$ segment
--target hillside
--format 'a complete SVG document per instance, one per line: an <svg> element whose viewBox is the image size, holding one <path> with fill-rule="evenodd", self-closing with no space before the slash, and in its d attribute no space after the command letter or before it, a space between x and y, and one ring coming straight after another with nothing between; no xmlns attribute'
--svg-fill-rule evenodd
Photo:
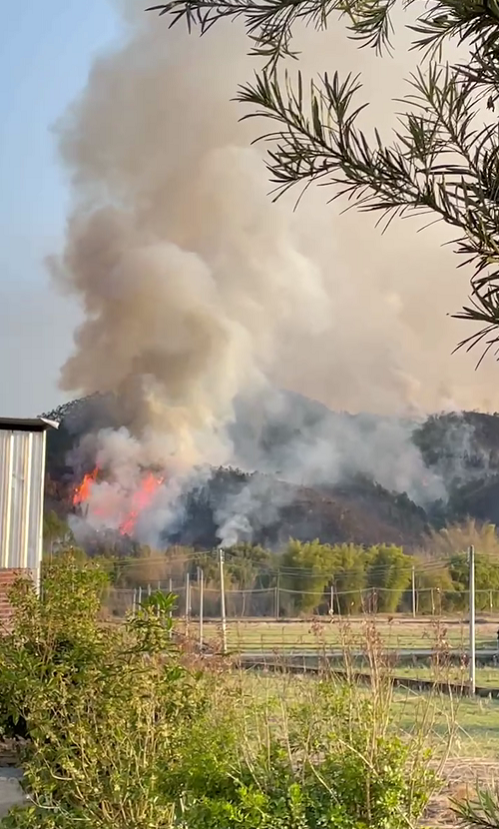
<svg viewBox="0 0 499 829"><path fill-rule="evenodd" d="M487 414L475 412L462 412L430 416L422 425L416 428L413 438L415 444L420 450L427 466L439 472L448 481L457 486L465 483L471 479L482 478L499 473L499 416L495 414Z"/></svg>
<svg viewBox="0 0 499 829"><path fill-rule="evenodd" d="M198 548L212 548L224 540L222 515L230 527L234 521L243 527L242 517L248 519L252 531L239 530L237 541L250 540L264 546L275 547L288 541L290 537L305 541L317 538L330 544L348 542L360 544L390 543L403 544L410 548L421 543L428 528L426 513L403 495L393 495L378 485L364 480L358 480L342 486L316 489L298 486L258 473L248 475L232 469L218 469L203 486L189 493L184 506L183 517L176 533L165 537L165 542L186 544ZM238 497L244 509L237 511ZM251 498L251 506L248 510L248 492Z"/></svg>
<svg viewBox="0 0 499 829"><path fill-rule="evenodd" d="M239 401L231 434L237 468L210 470L199 483L180 493L175 507L176 521L162 532L163 542L188 544L200 548L214 546L236 535L238 539L276 546L292 537L304 540L319 538L324 542L397 543L412 549L422 543L431 523L438 525L470 516L499 524L499 417L471 412L431 416L422 424L368 415L353 415L331 412L327 407L296 394L281 392L250 407ZM116 398L96 396L74 402L48 414L61 420L60 431L48 433L46 505L62 516L72 511L71 494L82 470L75 468L74 451L83 435L127 424ZM415 503L408 495L400 471L417 460L410 482L412 488L424 493L425 480L414 481L414 475L424 478L430 473L441 485L445 496ZM387 485L395 459L398 463L394 486Z"/></svg>

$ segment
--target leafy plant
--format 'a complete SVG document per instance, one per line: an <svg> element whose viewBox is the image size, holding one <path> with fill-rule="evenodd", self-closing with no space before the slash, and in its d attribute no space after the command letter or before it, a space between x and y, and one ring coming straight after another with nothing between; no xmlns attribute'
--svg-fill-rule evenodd
<svg viewBox="0 0 499 829"><path fill-rule="evenodd" d="M369 563L367 571L368 584L376 593L376 609L381 612L395 612L404 592L411 580L411 560L399 547L383 545L379 545L368 550Z"/></svg>
<svg viewBox="0 0 499 829"><path fill-rule="evenodd" d="M475 799L469 799L463 802L454 802L453 805L454 810L462 826L472 829L496 829L499 825L499 804L496 792L487 789L482 791L478 791Z"/></svg>
<svg viewBox="0 0 499 829"><path fill-rule="evenodd" d="M78 567L72 558L64 556L47 567L40 599L29 582L19 581L11 594L14 616L12 632L0 642L0 676L3 711L12 718L25 718L30 739L23 762L26 786L32 800L30 808L14 811L7 820L5 826L65 829L76 825L93 829L166 827L172 825L173 804L163 781L175 759L182 729L189 722L202 703L197 681L183 666L169 636L172 597L150 596L136 616L121 627L103 627L98 616L103 579L101 572L90 564Z"/></svg>
<svg viewBox="0 0 499 829"><path fill-rule="evenodd" d="M361 611L363 600L363 591L366 585L366 557L364 549L351 544L334 546L334 588L335 594L334 611L342 613L355 613Z"/></svg>
<svg viewBox="0 0 499 829"><path fill-rule="evenodd" d="M436 783L435 775L428 768L428 755L416 738L410 742L390 728L389 699L381 693L370 699L352 685L338 685L329 678L314 687L308 698L278 699L279 690L264 704L247 706L243 733L237 738L224 743L224 750L217 743L215 756L203 763L209 771L206 779L198 775L195 787L189 787L184 798L184 820L189 829L233 829L242 825L246 829L319 829L329 826L347 829L374 827L389 829L412 826L421 814Z"/></svg>
<svg viewBox="0 0 499 829"><path fill-rule="evenodd" d="M304 543L291 539L282 557L283 587L296 591L296 599L299 612L312 612L320 604L325 588L331 579L333 568L333 549L330 545L322 544L317 540Z"/></svg>
<svg viewBox="0 0 499 829"><path fill-rule="evenodd" d="M88 562L78 565L71 556L62 556L46 567L41 598L28 581L19 580L12 593L13 629L0 642L0 698L5 716L25 719L30 739L23 761L26 785L32 801L28 808L13 810L3 825L14 829L68 829L77 825L89 829L164 829L175 826L190 829L319 829L332 825L341 829L399 829L416 824L435 785L422 732L407 738L391 721L391 689L382 671L372 668L373 683L370 697L352 683L338 684L331 675L303 686L299 681L288 696L277 681L265 698L253 694L251 683L223 667L201 672L189 667L171 639L173 597L153 593L123 626L104 626L99 619L100 598L105 579L101 570Z"/></svg>

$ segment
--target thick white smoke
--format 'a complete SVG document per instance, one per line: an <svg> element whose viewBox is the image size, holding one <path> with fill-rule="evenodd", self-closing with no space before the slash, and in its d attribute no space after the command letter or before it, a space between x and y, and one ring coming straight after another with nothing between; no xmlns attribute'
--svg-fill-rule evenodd
<svg viewBox="0 0 499 829"><path fill-rule="evenodd" d="M399 415L445 408L490 408L497 398L490 380L493 363L473 373L473 356L450 354L463 329L445 315L458 309L466 298L467 278L449 249L438 247L446 236L434 229L417 236L415 224L399 223L382 238L370 218L326 206L323 190L309 194L295 213L290 198L272 204L262 156L265 147L249 143L266 125L237 121L242 112L231 100L238 84L250 78L252 63L245 55L248 45L237 26L220 26L201 39L142 11L140 1L127 4L124 44L94 62L86 88L57 127L62 158L72 177L73 202L64 254L50 263L58 284L81 300L86 320L75 334L75 351L62 368L61 387L79 393L120 391L126 404L134 451L124 450L123 439L106 433L99 438L117 475L128 477L151 461L186 471L199 462L221 464L234 458L226 427L233 420L235 399L258 400L269 384L299 391L338 409ZM403 488L420 500L422 462L410 441L410 431L397 425L391 434L387 426L368 446L354 430L309 434L290 445L285 473L289 477L339 478L349 469L373 474L388 487ZM400 94L400 77L409 71L403 47L396 62L382 61L346 42L340 26L337 31L304 34L304 71L340 68L366 71L366 97L372 100L371 121L385 129L395 121L389 93Z"/></svg>

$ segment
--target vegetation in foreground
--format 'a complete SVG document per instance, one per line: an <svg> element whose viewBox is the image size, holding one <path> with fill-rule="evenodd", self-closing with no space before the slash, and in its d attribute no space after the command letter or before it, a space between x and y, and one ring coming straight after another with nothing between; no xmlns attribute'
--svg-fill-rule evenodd
<svg viewBox="0 0 499 829"><path fill-rule="evenodd" d="M110 630L99 623L99 605L103 576L99 569L63 556L46 569L41 600L28 582L18 582L11 597L14 608L12 630L0 643L0 702L4 731L22 726L29 738L22 761L32 805L12 811L4 825L21 829L60 829L76 825L93 829L155 829L177 826L193 829L257 828L308 829L331 826L393 829L415 825L439 781L429 766L430 746L424 720L407 735L391 718L391 689L380 671L374 671L371 693L360 692L353 683L336 684L331 677L307 685L307 694L255 696L224 664L206 664L176 646L171 637L171 597L151 596L126 624Z"/></svg>

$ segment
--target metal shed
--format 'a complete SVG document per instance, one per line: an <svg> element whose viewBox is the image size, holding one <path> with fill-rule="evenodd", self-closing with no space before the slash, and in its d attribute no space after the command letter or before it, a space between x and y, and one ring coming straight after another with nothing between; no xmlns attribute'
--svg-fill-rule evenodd
<svg viewBox="0 0 499 829"><path fill-rule="evenodd" d="M38 584L39 580L43 534L43 511L46 441L46 433L49 428L58 428L58 423L43 418L29 419L18 419L0 418L0 569L19 570L24 569L30 571Z"/></svg>

